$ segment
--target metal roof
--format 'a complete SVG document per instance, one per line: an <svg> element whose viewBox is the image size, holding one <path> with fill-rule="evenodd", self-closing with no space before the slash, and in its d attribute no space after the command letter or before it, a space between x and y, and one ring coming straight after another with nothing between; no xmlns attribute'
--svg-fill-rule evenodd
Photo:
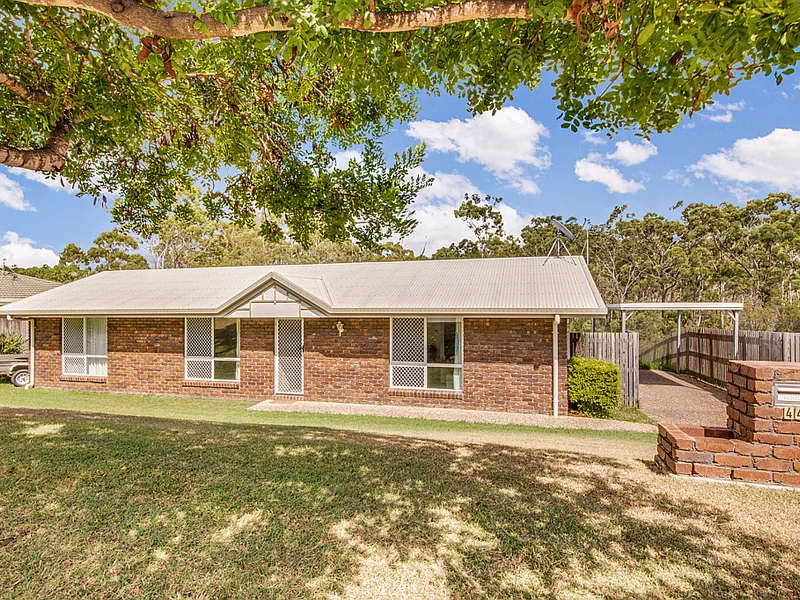
<svg viewBox="0 0 800 600"><path fill-rule="evenodd" d="M43 292L62 285L59 283L16 273L2 269L0 272L0 304L5 304Z"/></svg>
<svg viewBox="0 0 800 600"><path fill-rule="evenodd" d="M583 258L566 256L488 259L424 260L415 261L201 268L187 269L106 271L4 307L0 311L12 316L77 315L223 315L257 295L272 285L284 286L304 301L331 316L350 316L372 314L532 315L603 316L607 310Z"/></svg>
<svg viewBox="0 0 800 600"><path fill-rule="evenodd" d="M633 312L636 311L739 311L743 310L743 304L735 302L646 302L642 303L633 303L611 304L607 305L608 310L627 311Z"/></svg>

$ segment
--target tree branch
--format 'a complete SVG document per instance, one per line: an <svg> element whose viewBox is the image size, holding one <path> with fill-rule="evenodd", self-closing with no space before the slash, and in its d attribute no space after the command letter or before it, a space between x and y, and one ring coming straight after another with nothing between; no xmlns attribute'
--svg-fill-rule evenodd
<svg viewBox="0 0 800 600"><path fill-rule="evenodd" d="M293 30L288 15L272 15L274 8L265 6L242 9L235 11L237 22L231 29L208 14L197 17L189 13L154 9L137 0L19 0L25 4L81 9L101 14L120 24L173 40L190 40L239 37L261 32ZM341 23L339 28L376 33L405 32L428 28L436 28L448 24L484 19L529 19L527 0L472 0L466 2L397 13L379 13L371 15L368 27L363 18L355 18ZM194 27L198 20L203 26Z"/></svg>
<svg viewBox="0 0 800 600"><path fill-rule="evenodd" d="M8 89L27 102L36 103L42 103L45 98L45 94L38 92L31 92L20 84L8 74L0 72L0 84Z"/></svg>
<svg viewBox="0 0 800 600"><path fill-rule="evenodd" d="M66 162L69 144L65 137L70 126L64 121L60 121L50 134L45 144L42 148L30 150L24 150L0 143L0 164L12 167L17 167L34 171L45 172L57 172L61 170Z"/></svg>

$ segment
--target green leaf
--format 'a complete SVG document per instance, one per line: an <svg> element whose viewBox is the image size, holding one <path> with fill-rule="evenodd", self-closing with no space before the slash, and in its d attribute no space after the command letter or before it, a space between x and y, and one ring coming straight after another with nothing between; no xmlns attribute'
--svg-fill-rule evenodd
<svg viewBox="0 0 800 600"><path fill-rule="evenodd" d="M645 45L654 33L656 28L655 23L650 22L640 32L637 40L639 45L641 46Z"/></svg>

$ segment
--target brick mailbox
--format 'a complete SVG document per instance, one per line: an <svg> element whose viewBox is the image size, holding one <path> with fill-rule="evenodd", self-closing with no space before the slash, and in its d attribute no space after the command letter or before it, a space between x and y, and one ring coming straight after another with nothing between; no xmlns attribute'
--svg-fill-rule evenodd
<svg viewBox="0 0 800 600"><path fill-rule="evenodd" d="M727 379L728 408L728 427L712 427L660 424L656 462L664 470L677 474L800 487L800 363L744 361L730 361Z"/></svg>

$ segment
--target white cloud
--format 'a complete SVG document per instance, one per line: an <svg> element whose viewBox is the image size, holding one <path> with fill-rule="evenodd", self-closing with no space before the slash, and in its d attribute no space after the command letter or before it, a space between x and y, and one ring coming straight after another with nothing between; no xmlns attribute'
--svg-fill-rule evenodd
<svg viewBox="0 0 800 600"><path fill-rule="evenodd" d="M632 193L644 189L643 185L636 181L626 179L618 169L602 164L602 158L600 154L593 153L585 158L576 161L574 172L581 181L590 182L596 182L605 185L608 192L615 193Z"/></svg>
<svg viewBox="0 0 800 600"><path fill-rule="evenodd" d="M61 191L71 193L75 191L74 187L66 181L64 181L64 185L61 184L61 178L47 178L46 175L40 172L14 167L9 167L8 171L16 176L21 176L27 179L41 184L55 191Z"/></svg>
<svg viewBox="0 0 800 600"><path fill-rule="evenodd" d="M362 159L362 153L357 150L350 149L332 154L336 169L347 169L351 160L355 160L359 163Z"/></svg>
<svg viewBox="0 0 800 600"><path fill-rule="evenodd" d="M733 103L724 103L718 102L712 105L707 106L701 114L707 119L714 122L725 123L731 123L733 120L733 113L740 111L745 107L745 100Z"/></svg>
<svg viewBox="0 0 800 600"><path fill-rule="evenodd" d="M669 170L662 178L669 181L674 181L680 183L683 187L688 187L692 185L692 181L684 172L677 170Z"/></svg>
<svg viewBox="0 0 800 600"><path fill-rule="evenodd" d="M606 144L607 140L601 137L599 133L595 131L582 131L583 141L589 143L593 145L602 145Z"/></svg>
<svg viewBox="0 0 800 600"><path fill-rule="evenodd" d="M402 240L404 246L413 250L418 254L424 252L429 256L438 249L459 242L463 239L475 239L464 221L456 218L454 212L464 198L465 194L484 195L467 177L459 173L451 173L435 172L434 177L434 184L419 194L417 199L411 206L418 224L415 230L408 236ZM506 234L519 235L522 229L530 222L532 215L521 214L514 208L501 202L497 207L503 217L503 224ZM411 174L424 174L425 170L418 168Z"/></svg>
<svg viewBox="0 0 800 600"><path fill-rule="evenodd" d="M530 166L543 171L550 166L551 159L548 148L540 143L549 135L549 131L520 108L506 107L493 114L485 113L465 120L455 119L444 122L426 120L411 123L406 132L409 136L426 143L428 150L446 153L455 153L459 162L477 162L505 183L523 193L528 194L538 193L539 189L535 182L525 174L525 168Z"/></svg>
<svg viewBox="0 0 800 600"><path fill-rule="evenodd" d="M464 198L465 194L482 194L469 178L459 173L446 173L438 171L433 174L434 180L431 186L422 190L417 196L415 205L419 206L437 201L444 201L460 203ZM411 171L411 175L422 175L427 173L419 167Z"/></svg>
<svg viewBox="0 0 800 600"><path fill-rule="evenodd" d="M35 211L34 207L24 199L24 194L20 185L5 175L0 172L0 205L16 210L23 211Z"/></svg>
<svg viewBox="0 0 800 600"><path fill-rule="evenodd" d="M20 237L16 232L11 231L7 231L2 238L3 243L0 247L0 262L4 259L9 266L26 267L41 266L46 264L52 266L58 263L60 257L53 251L46 248L38 248L34 247L34 240Z"/></svg>
<svg viewBox="0 0 800 600"><path fill-rule="evenodd" d="M640 164L646 161L650 158L658 154L657 148L649 142L646 141L640 144L627 141L616 142L616 148L614 152L606 155L608 159L617 161L627 166L631 166Z"/></svg>
<svg viewBox="0 0 800 600"><path fill-rule="evenodd" d="M742 138L734 142L733 146L716 153L702 156L698 162L689 168L699 179L707 175L733 182L769 185L784 191L800 191L800 131L789 129L775 129L766 136L758 138Z"/></svg>
<svg viewBox="0 0 800 600"><path fill-rule="evenodd" d="M729 123L733 121L733 113L728 110L727 112L716 114L705 115L708 120L715 122L725 123Z"/></svg>
<svg viewBox="0 0 800 600"><path fill-rule="evenodd" d="M742 184L735 184L726 187L727 191L734 197L736 201L742 204L746 204L747 201L756 197L758 191L755 187Z"/></svg>

